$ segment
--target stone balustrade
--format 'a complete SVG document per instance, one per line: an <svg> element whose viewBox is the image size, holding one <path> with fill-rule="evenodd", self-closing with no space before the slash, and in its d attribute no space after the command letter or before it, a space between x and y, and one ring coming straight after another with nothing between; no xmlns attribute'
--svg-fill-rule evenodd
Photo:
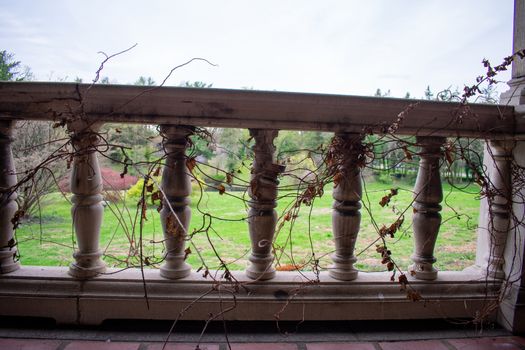
<svg viewBox="0 0 525 350"><path fill-rule="evenodd" d="M26 119L63 121L67 126L75 150L71 174L72 222L78 245L68 272L70 280L54 268L44 273L57 283L73 286L79 281L82 291L71 291L71 296L90 295L85 305L98 299L97 311L112 301L125 307L118 293L107 295L100 291L102 280L119 286L118 274L109 278L98 244L102 219L102 184L96 149L99 139L96 132L105 121L159 124L166 156L161 185L164 198L160 216L166 245L164 263L159 270L147 272L154 300L181 304L185 296L159 292L171 285L187 291L186 300L207 285L184 260L191 212L189 201L191 189L186 160L187 139L197 127L246 127L255 141L249 193L247 231L251 240L250 266L243 272L235 272L237 280L245 281L253 291L239 298L248 305L261 302L261 295L268 296L257 309L260 315L244 311L232 317L243 319L258 319L268 317L263 304L280 302L278 295L292 296L282 286L292 286L289 273L275 271L272 247L277 221L276 204L279 175L284 167L276 164L274 140L280 129L333 131L339 162L334 170L340 176L333 192L332 226L335 250L332 256L333 264L327 274L323 274L311 304L328 302L354 306L361 301L390 302L377 318L417 318L438 317L439 312L417 306L404 314L399 310L408 302L403 295L394 297L398 285L388 286L388 279L380 281L379 275L360 273L354 266L357 260L354 250L360 228L362 192L360 160L363 134L383 133L394 127L397 133L415 136L420 160L413 202L414 247L410 280L440 302L444 312L455 317L473 316L487 299L496 300L498 281L488 287L486 280L499 281L505 278L504 257L510 221L511 170L512 150L523 127L516 118L513 108L508 106L469 105L469 113L477 118L474 122L465 115L465 106L452 103L345 96L203 89L165 88L149 88L126 86L94 86L47 83L0 83L0 153L2 198L0 202L0 297L5 286L3 298L15 298L22 278L38 280L34 269L21 266L16 260L16 246L13 242L12 219L16 212L16 178L10 146L14 122ZM443 198L439 168L444 156L443 149L447 137L476 137L490 140L488 146L494 155L491 177L496 196L492 197L488 207L494 218L483 234L489 236L484 266L458 273L438 272L435 267L434 250L441 223L441 202ZM166 317L161 309L155 315L140 306L135 316L123 310L115 317ZM318 309L310 317L324 319L345 319L343 309L330 314ZM68 295L43 295L33 290L29 295L36 300L58 300ZM35 315L16 303L4 310L4 314L21 313ZM365 308L357 308L357 314L348 318L371 319ZM195 318L217 301L205 299ZM143 284L140 279L126 275L129 291L129 283ZM301 312L296 303L293 308L291 320ZM95 323L101 321L92 315L84 323ZM85 290L89 285L99 288L91 294ZM383 291L370 291L372 285L379 286ZM141 303L138 296L132 303ZM458 305L466 306L458 312Z"/></svg>

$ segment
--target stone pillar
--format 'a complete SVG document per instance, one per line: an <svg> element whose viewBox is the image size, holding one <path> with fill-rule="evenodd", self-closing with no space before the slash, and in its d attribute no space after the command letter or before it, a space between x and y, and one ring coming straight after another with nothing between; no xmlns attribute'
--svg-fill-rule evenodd
<svg viewBox="0 0 525 350"><path fill-rule="evenodd" d="M505 275L503 268L505 260L503 255L510 227L510 217L512 209L511 194L511 170L512 150L514 146L514 141L506 141L493 140L489 141L489 153L493 161L490 174L490 185L488 197L488 207L489 211L487 227L488 231L489 250L486 256L487 262L487 272L489 277L503 279Z"/></svg>
<svg viewBox="0 0 525 350"><path fill-rule="evenodd" d="M164 234L166 252L164 257L165 262L160 269L160 275L165 278L172 279L178 279L188 276L191 272L191 268L185 261L185 247L188 229L191 217L190 201L191 187L190 177L187 169L185 152L188 146L188 137L193 133L193 127L161 125L161 133L164 137L163 144L167 156L163 170L161 186L165 196L160 214L161 221Z"/></svg>
<svg viewBox="0 0 525 350"><path fill-rule="evenodd" d="M353 266L357 259L354 257L354 249L360 227L361 215L360 213L362 192L361 173L358 164L358 159L361 154L361 137L359 134L347 133L336 133L334 143L334 151L341 156L341 161L337 165L338 181L334 186L333 195L334 201L333 205L332 222L333 232L335 244L335 253L331 256L334 263L329 272L330 276L336 279L348 281L356 279L359 272Z"/></svg>
<svg viewBox="0 0 525 350"><path fill-rule="evenodd" d="M252 168L252 172L249 193L250 198L249 205L250 207L248 220L251 243L251 254L249 258L250 264L246 271L247 276L252 279L265 280L272 279L275 275L275 270L272 265L274 258L272 251L272 244L274 236L277 219L277 214L275 210L278 184L277 178L279 173L283 171L284 167L276 164L274 159L275 147L272 142L278 134L277 130L250 129L250 134L255 140L255 144L253 148L255 159Z"/></svg>
<svg viewBox="0 0 525 350"><path fill-rule="evenodd" d="M102 253L99 249L100 230L103 218L102 191L102 180L96 152L96 147L99 141L98 131L101 125L97 124L90 124L82 120L77 120L68 124L74 151L74 158L70 181L72 195L72 205L71 213L78 246L77 250L73 255L75 261L70 265L69 274L77 279L86 279L94 277L105 271L107 265L101 260Z"/></svg>
<svg viewBox="0 0 525 350"><path fill-rule="evenodd" d="M15 123L14 121L4 120L0 122L0 211L0 274L8 273L16 270L20 267L19 263L15 260L17 249L14 243L14 232L12 220L18 208L16 201L17 195L14 190L17 180L11 147L12 137L12 133Z"/></svg>
<svg viewBox="0 0 525 350"><path fill-rule="evenodd" d="M525 84L525 59L521 59L516 57L512 64L512 71L511 80L507 82L510 89L501 95L500 104L521 105L525 103L519 99L523 99ZM514 0L514 16L513 45L512 52L516 52L525 49L525 0Z"/></svg>
<svg viewBox="0 0 525 350"><path fill-rule="evenodd" d="M503 268L507 282L498 316L498 321L506 328L515 333L525 333L525 273L525 229L523 224L519 225L515 222L511 222L509 226L516 228L507 233ZM512 79L508 82L509 90L502 94L499 103L517 106L525 106L525 60L517 58L512 63ZM514 9L513 52L525 49L525 0L514 0ZM513 194L513 203L511 207L513 211L513 216L523 221L524 206L522 202L525 195L520 179L512 179L511 188L515 187L518 192ZM525 141L518 141L517 140L513 153L513 159L521 168L525 167ZM485 156L484 163L492 175L495 161ZM521 124L524 117L523 113L516 115L517 122ZM480 222L480 226L490 227L490 222ZM523 140L523 135L517 136ZM515 185L514 180L520 180Z"/></svg>
<svg viewBox="0 0 525 350"><path fill-rule="evenodd" d="M443 137L417 137L417 143L421 148L420 155L419 169L414 190L413 217L414 245L414 253L412 257L414 264L408 268L415 273L415 278L423 280L433 280L437 278L437 271L433 266L436 260L433 254L435 245L441 222L441 202L443 198L441 181L439 169L441 154L441 147L447 140Z"/></svg>

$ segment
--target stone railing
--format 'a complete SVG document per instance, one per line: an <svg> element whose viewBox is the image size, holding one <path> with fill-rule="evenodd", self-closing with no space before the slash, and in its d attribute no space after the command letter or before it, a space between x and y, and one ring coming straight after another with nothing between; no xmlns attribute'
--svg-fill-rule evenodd
<svg viewBox="0 0 525 350"><path fill-rule="evenodd" d="M178 314L187 319L206 319L234 305L224 317L232 319L272 320L279 311L279 319L402 319L448 317L478 317L486 311L494 317L498 308L490 308L498 299L502 280L506 277L504 256L509 229L512 150L522 127L513 107L497 105L462 105L455 103L347 96L209 89L161 88L43 83L0 83L0 152L2 200L0 204L0 285L1 315L50 317L65 323L95 324L110 318L174 319ZM197 274L185 261L185 234L190 221L191 211L189 206L190 182L185 160L187 138L196 127L246 127L255 141L249 207L248 230L252 244L248 270L234 272L235 280L243 282L244 287L234 293L235 298L221 292L221 284ZM96 154L98 128L106 122L158 124L165 138L164 147L167 153L161 186L166 198L160 216L165 236L166 256L160 270L130 270L119 272L106 268L98 246L102 214L102 181ZM335 243L332 268L321 274L319 283L304 286L310 272L275 272L270 244L258 244L272 241L276 225L277 178L282 169L275 161L273 140L281 129L331 131L341 146L339 170L343 177L333 194L333 235ZM12 129L16 121L29 119L62 122L70 132L75 153L71 174L72 218L78 249L69 268L20 266L14 259L13 228L12 220L17 209L15 192L11 190L17 181L10 146ZM394 126L398 134L416 136L420 159L413 206L414 253L410 285L425 297L424 303L408 300L386 273L361 273L355 267L354 247L360 227L362 186L355 150L361 147L363 133L384 133ZM440 227L442 192L439 165L445 138L462 136L489 139L488 146L493 157L491 180L499 195L481 210L492 212L492 224L480 231L476 266L460 272L438 271L434 268L434 248Z"/></svg>

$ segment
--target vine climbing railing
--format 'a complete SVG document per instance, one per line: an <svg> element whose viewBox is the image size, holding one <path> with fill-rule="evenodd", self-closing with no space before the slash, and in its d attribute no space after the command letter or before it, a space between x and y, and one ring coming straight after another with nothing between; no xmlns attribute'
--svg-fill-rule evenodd
<svg viewBox="0 0 525 350"><path fill-rule="evenodd" d="M60 322L97 323L109 318L204 319L219 317L250 320L279 319L366 319L460 317L494 317L506 276L504 254L511 225L511 170L512 150L522 127L511 106L328 95L229 90L35 83L0 83L0 185L2 192L0 207L0 294L2 315L53 317ZM163 149L166 153L160 185L162 204L160 215L164 237L165 252L160 269L108 269L101 257L99 238L103 215L102 180L97 157L101 125L111 122L160 125ZM254 141L252 166L248 189L247 230L252 244L246 271L227 271L221 275L196 273L186 262L188 229L191 218L189 202L191 171L186 153L190 137L197 127L247 128ZM46 120L68 128L73 150L71 167L72 221L78 247L69 268L21 266L17 260L14 232L20 214L15 201L18 180L10 147L14 123L22 120ZM329 271L276 271L272 244L278 224L277 205L279 178L285 166L276 162L274 142L279 130L333 131L334 137L325 155L326 174L334 182L332 218L334 250ZM361 273L356 268L355 246L360 228L363 194L363 170L368 151L363 138L372 134L390 134L414 136L419 165L412 206L414 249L408 274L400 272L396 277L390 273ZM476 169L479 181L492 193L484 193L491 221L478 232L486 244L485 250L478 248L477 266L460 272L436 271L434 250L441 224L442 194L440 165L446 157L447 138L468 137L488 140L487 153L492 171ZM387 247L379 245L375 248L389 271L397 269ZM320 187L306 186L300 194L303 202L319 194ZM383 236L393 232L403 223L399 221L378 231Z"/></svg>

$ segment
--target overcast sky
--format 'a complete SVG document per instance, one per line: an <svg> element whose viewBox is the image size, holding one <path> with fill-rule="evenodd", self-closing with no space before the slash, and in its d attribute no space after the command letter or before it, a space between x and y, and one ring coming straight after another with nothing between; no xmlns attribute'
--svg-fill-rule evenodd
<svg viewBox="0 0 525 350"><path fill-rule="evenodd" d="M204 81L218 88L235 88L252 87L256 89L366 95L371 95L379 88L392 91L392 96L403 97L407 91L420 98L428 84L435 91L473 83L482 70L481 59L487 58L496 63L512 52L512 31L513 1L509 0L331 0L199 1L165 1L105 0L74 1L0 0L0 49L14 53L17 59L31 68L38 80L72 79L79 77L89 83L104 57L96 52L103 51L110 55L138 43L133 50L108 62L102 74L114 82L125 84L135 82L139 76L150 76L159 83L172 68L193 57L204 57L219 66L213 67L201 62L196 62L175 72L167 85L178 85L183 81ZM508 81L509 74L500 78Z"/></svg>

